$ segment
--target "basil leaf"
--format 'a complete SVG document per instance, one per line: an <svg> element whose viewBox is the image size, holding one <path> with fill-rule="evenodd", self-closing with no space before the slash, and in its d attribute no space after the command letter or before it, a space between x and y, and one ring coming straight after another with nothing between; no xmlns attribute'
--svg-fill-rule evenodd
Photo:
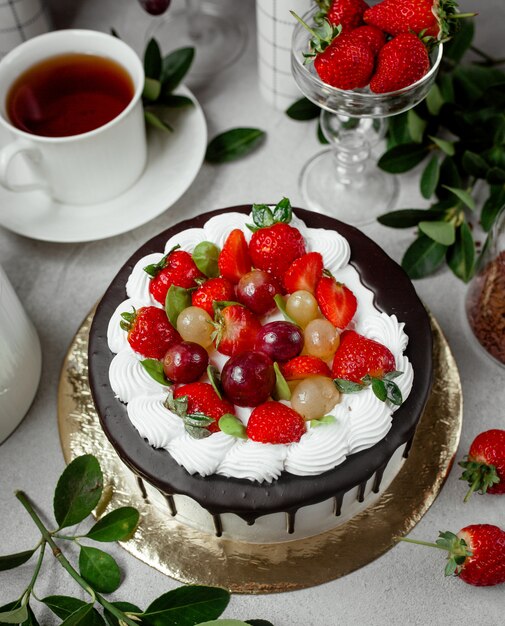
<svg viewBox="0 0 505 626"><path fill-rule="evenodd" d="M214 137L208 145L205 156L206 161L212 163L222 163L231 161L246 155L250 153L261 144L266 136L265 131L254 128L235 128L224 132Z"/></svg>
<svg viewBox="0 0 505 626"><path fill-rule="evenodd" d="M417 165L425 158L429 151L427 146L416 143L409 143L395 146L382 155L378 162L378 166L383 170L390 173L402 173L411 169Z"/></svg>
<svg viewBox="0 0 505 626"><path fill-rule="evenodd" d="M475 265L475 246L471 230L466 222L463 222L458 229L455 243L448 252L447 257L447 263L455 275L466 283L471 279L474 273Z"/></svg>
<svg viewBox="0 0 505 626"><path fill-rule="evenodd" d="M162 59L159 45L155 39L151 38L146 47L144 54L144 71L146 78L158 80L160 78L162 63Z"/></svg>
<svg viewBox="0 0 505 626"><path fill-rule="evenodd" d="M219 276L218 258L220 251L217 245L208 241L204 241L197 244L194 249L192 256L194 262L198 269L206 276L210 278Z"/></svg>
<svg viewBox="0 0 505 626"><path fill-rule="evenodd" d="M286 111L287 116L294 120L301 121L305 121L317 118L320 116L321 108L306 98L303 97L292 104Z"/></svg>
<svg viewBox="0 0 505 626"><path fill-rule="evenodd" d="M131 537L137 527L139 520L139 512L134 507L121 507L110 512L97 522L87 533L86 537L95 541L106 542L126 540Z"/></svg>
<svg viewBox="0 0 505 626"><path fill-rule="evenodd" d="M141 365L150 376L157 382L165 386L171 385L172 383L166 376L164 370L163 363L156 359L145 359L140 361Z"/></svg>
<svg viewBox="0 0 505 626"><path fill-rule="evenodd" d="M210 364L207 368L207 374L209 381L219 398L222 399L221 379L219 371L214 365Z"/></svg>
<svg viewBox="0 0 505 626"><path fill-rule="evenodd" d="M15 568L23 564L29 560L36 550L34 549L25 551L19 553L1 556L0 557L0 571L4 571Z"/></svg>
<svg viewBox="0 0 505 626"><path fill-rule="evenodd" d="M169 622L180 626L193 626L207 620L217 619L228 605L230 597L229 592L223 589L200 586L197 585L177 588L162 595L151 603L142 616L142 622L154 626L166 626Z"/></svg>
<svg viewBox="0 0 505 626"><path fill-rule="evenodd" d="M402 266L411 279L422 278L432 273L441 266L444 260L447 247L441 244L436 242L424 235L420 235L408 248L402 260Z"/></svg>
<svg viewBox="0 0 505 626"><path fill-rule="evenodd" d="M165 310L168 318L173 327L176 328L177 320L178 316L183 310L191 305L191 292L187 289L172 284L168 289L165 302Z"/></svg>
<svg viewBox="0 0 505 626"><path fill-rule="evenodd" d="M434 194L439 181L440 169L440 163L438 158L435 154L429 161L421 176L420 183L420 190L424 198L429 199Z"/></svg>
<svg viewBox="0 0 505 626"><path fill-rule="evenodd" d="M274 369L276 378L275 383L274 393L273 395L275 400L291 400L291 391L288 384L285 379L283 375L277 362L274 362Z"/></svg>
<svg viewBox="0 0 505 626"><path fill-rule="evenodd" d="M101 497L103 486L103 474L97 459L90 454L77 457L66 468L59 479L54 493L54 515L60 529L77 524L87 517L97 505Z"/></svg>
<svg viewBox="0 0 505 626"><path fill-rule="evenodd" d="M436 242L445 246L450 246L454 243L456 238L455 227L453 223L442 221L421 221L418 225L420 231Z"/></svg>
<svg viewBox="0 0 505 626"><path fill-rule="evenodd" d="M222 416L219 420L219 429L226 434L234 437L243 439L247 439L246 428L242 422L235 416L231 414L227 413Z"/></svg>
<svg viewBox="0 0 505 626"><path fill-rule="evenodd" d="M79 568L81 576L96 590L103 593L111 593L119 587L121 580L121 576L119 568L113 557L103 551L96 548L85 546L81 546L79 558Z"/></svg>
<svg viewBox="0 0 505 626"><path fill-rule="evenodd" d="M281 294L277 294L274 296L274 300L277 306L277 307L283 315L286 321L288 321L298 326L298 324L291 318L287 312L286 307L286 303L282 295Z"/></svg>
<svg viewBox="0 0 505 626"><path fill-rule="evenodd" d="M385 402L387 398L387 393L386 386L383 380L376 378L372 378L371 384L372 390L375 395L380 401Z"/></svg>
<svg viewBox="0 0 505 626"><path fill-rule="evenodd" d="M160 80L162 84L162 91L164 96L168 93L172 92L180 83L191 67L195 52L193 46L177 49L170 53L162 59L162 64L160 76Z"/></svg>

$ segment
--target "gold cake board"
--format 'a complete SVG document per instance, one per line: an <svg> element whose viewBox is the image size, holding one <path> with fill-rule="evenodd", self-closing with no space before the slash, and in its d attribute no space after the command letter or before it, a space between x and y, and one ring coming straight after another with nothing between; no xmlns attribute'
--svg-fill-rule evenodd
<svg viewBox="0 0 505 626"><path fill-rule="evenodd" d="M129 490L124 467L101 429L89 388L87 362L88 334L94 313L90 313L74 337L62 367L58 398L58 416L61 445L67 463L77 456L87 453L97 456L103 470L105 483L112 486L113 492L110 508L128 505L137 507L141 514L141 522L134 538L122 545L129 553L158 570L184 583L218 586L237 593L270 593L306 588L341 577L371 562L395 545L395 537L407 535L430 507L440 490L451 468L458 444L462 425L462 393L458 370L447 342L436 320L431 317L434 340L434 384L430 398L419 424L409 456L399 474L376 502L343 525L315 537L275 544L248 544L215 537L183 526Z"/></svg>

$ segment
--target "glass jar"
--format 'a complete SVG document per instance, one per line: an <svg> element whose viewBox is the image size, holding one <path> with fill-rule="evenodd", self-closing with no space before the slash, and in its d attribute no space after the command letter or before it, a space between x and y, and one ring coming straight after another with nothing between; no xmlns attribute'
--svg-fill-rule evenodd
<svg viewBox="0 0 505 626"><path fill-rule="evenodd" d="M503 206L489 235L475 275L469 286L466 301L466 311L470 327L477 340L491 358L505 368L505 206Z"/></svg>

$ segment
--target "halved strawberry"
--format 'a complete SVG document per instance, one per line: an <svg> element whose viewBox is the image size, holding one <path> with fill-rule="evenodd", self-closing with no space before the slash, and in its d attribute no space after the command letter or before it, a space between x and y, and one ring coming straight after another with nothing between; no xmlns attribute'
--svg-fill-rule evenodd
<svg viewBox="0 0 505 626"><path fill-rule="evenodd" d="M286 381L297 380L309 377L310 376L320 376L331 377L331 373L327 364L319 358L311 355L301 355L290 360L280 366L283 375Z"/></svg>
<svg viewBox="0 0 505 626"><path fill-rule="evenodd" d="M241 277L251 271L252 267L248 246L243 232L239 229L234 229L228 236L218 257L218 264L220 275L234 284L238 283Z"/></svg>
<svg viewBox="0 0 505 626"><path fill-rule="evenodd" d="M235 292L233 284L225 278L219 277L209 279L199 286L197 290L192 293L192 305L197 306L205 310L212 317L214 317L214 309L213 305L215 301L227 301L234 300L235 296Z"/></svg>
<svg viewBox="0 0 505 626"><path fill-rule="evenodd" d="M247 436L251 439L262 443L281 444L286 444L298 442L306 430L305 422L302 416L291 408L277 401L270 401L257 406L252 412L247 425Z"/></svg>
<svg viewBox="0 0 505 626"><path fill-rule="evenodd" d="M357 308L357 300L353 293L345 284L337 282L333 276L329 275L324 275L319 281L316 288L316 298L322 313L333 325L340 329L346 328L353 318Z"/></svg>
<svg viewBox="0 0 505 626"><path fill-rule="evenodd" d="M222 310L217 311L215 317L215 331L213 337L217 350L223 354L230 356L246 351L254 349L257 335L261 328L261 324L252 312L242 305L236 304L225 306Z"/></svg>
<svg viewBox="0 0 505 626"><path fill-rule="evenodd" d="M321 277L324 268L322 255L317 252L311 252L305 254L294 261L284 275L284 286L287 293L293 293L299 290L304 290L314 294L318 283Z"/></svg>
<svg viewBox="0 0 505 626"><path fill-rule="evenodd" d="M229 402L219 397L210 383L195 382L179 386L174 393L168 397L166 404L169 409L183 419L187 431L195 438L201 438L220 430L218 424L220 418L225 414L236 414L233 405Z"/></svg>

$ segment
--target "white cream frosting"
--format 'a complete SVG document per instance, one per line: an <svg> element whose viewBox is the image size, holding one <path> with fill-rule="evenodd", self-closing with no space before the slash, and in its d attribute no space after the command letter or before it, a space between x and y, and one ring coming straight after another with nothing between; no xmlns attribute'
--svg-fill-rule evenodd
<svg viewBox="0 0 505 626"><path fill-rule="evenodd" d="M329 413L335 417L335 422L308 429L299 442L287 445L262 444L249 440L236 439L220 431L200 440L192 438L184 429L182 420L165 407L166 388L149 376L140 363L140 357L130 348L124 331L119 328L120 314L142 306L156 304L148 292L149 279L142 268L160 260L163 253L153 253L138 261L127 283L128 299L118 306L109 323L108 340L111 351L117 353L111 364L109 374L111 387L118 398L127 404L128 416L140 435L154 447L166 449L189 473L207 476L216 473L226 476L272 483L284 471L303 476L316 475L332 469L344 461L347 455L370 447L385 437L391 426L392 414L396 407L378 400L371 389L342 396L342 401ZM358 272L349 264L350 248L346 239L334 231L307 228L301 220L294 216L291 224L297 227L305 238L307 251L319 251L323 257L325 268L352 290L358 301L358 308L351 326L360 333L387 346L395 357L397 370L404 372L395 380L405 400L412 389L413 371L408 359L403 353L409 341L402 322L374 308L374 294L362 284ZM203 228L192 228L173 236L166 244L164 254L177 245L190 253L200 241L211 241L221 247L233 228L242 228L247 241L252 234L245 225L252 222L251 217L240 213L225 213L209 219ZM252 409L236 407L236 415L246 425ZM227 358L214 350L209 359L221 368ZM275 312L267 321L281 318Z"/></svg>

